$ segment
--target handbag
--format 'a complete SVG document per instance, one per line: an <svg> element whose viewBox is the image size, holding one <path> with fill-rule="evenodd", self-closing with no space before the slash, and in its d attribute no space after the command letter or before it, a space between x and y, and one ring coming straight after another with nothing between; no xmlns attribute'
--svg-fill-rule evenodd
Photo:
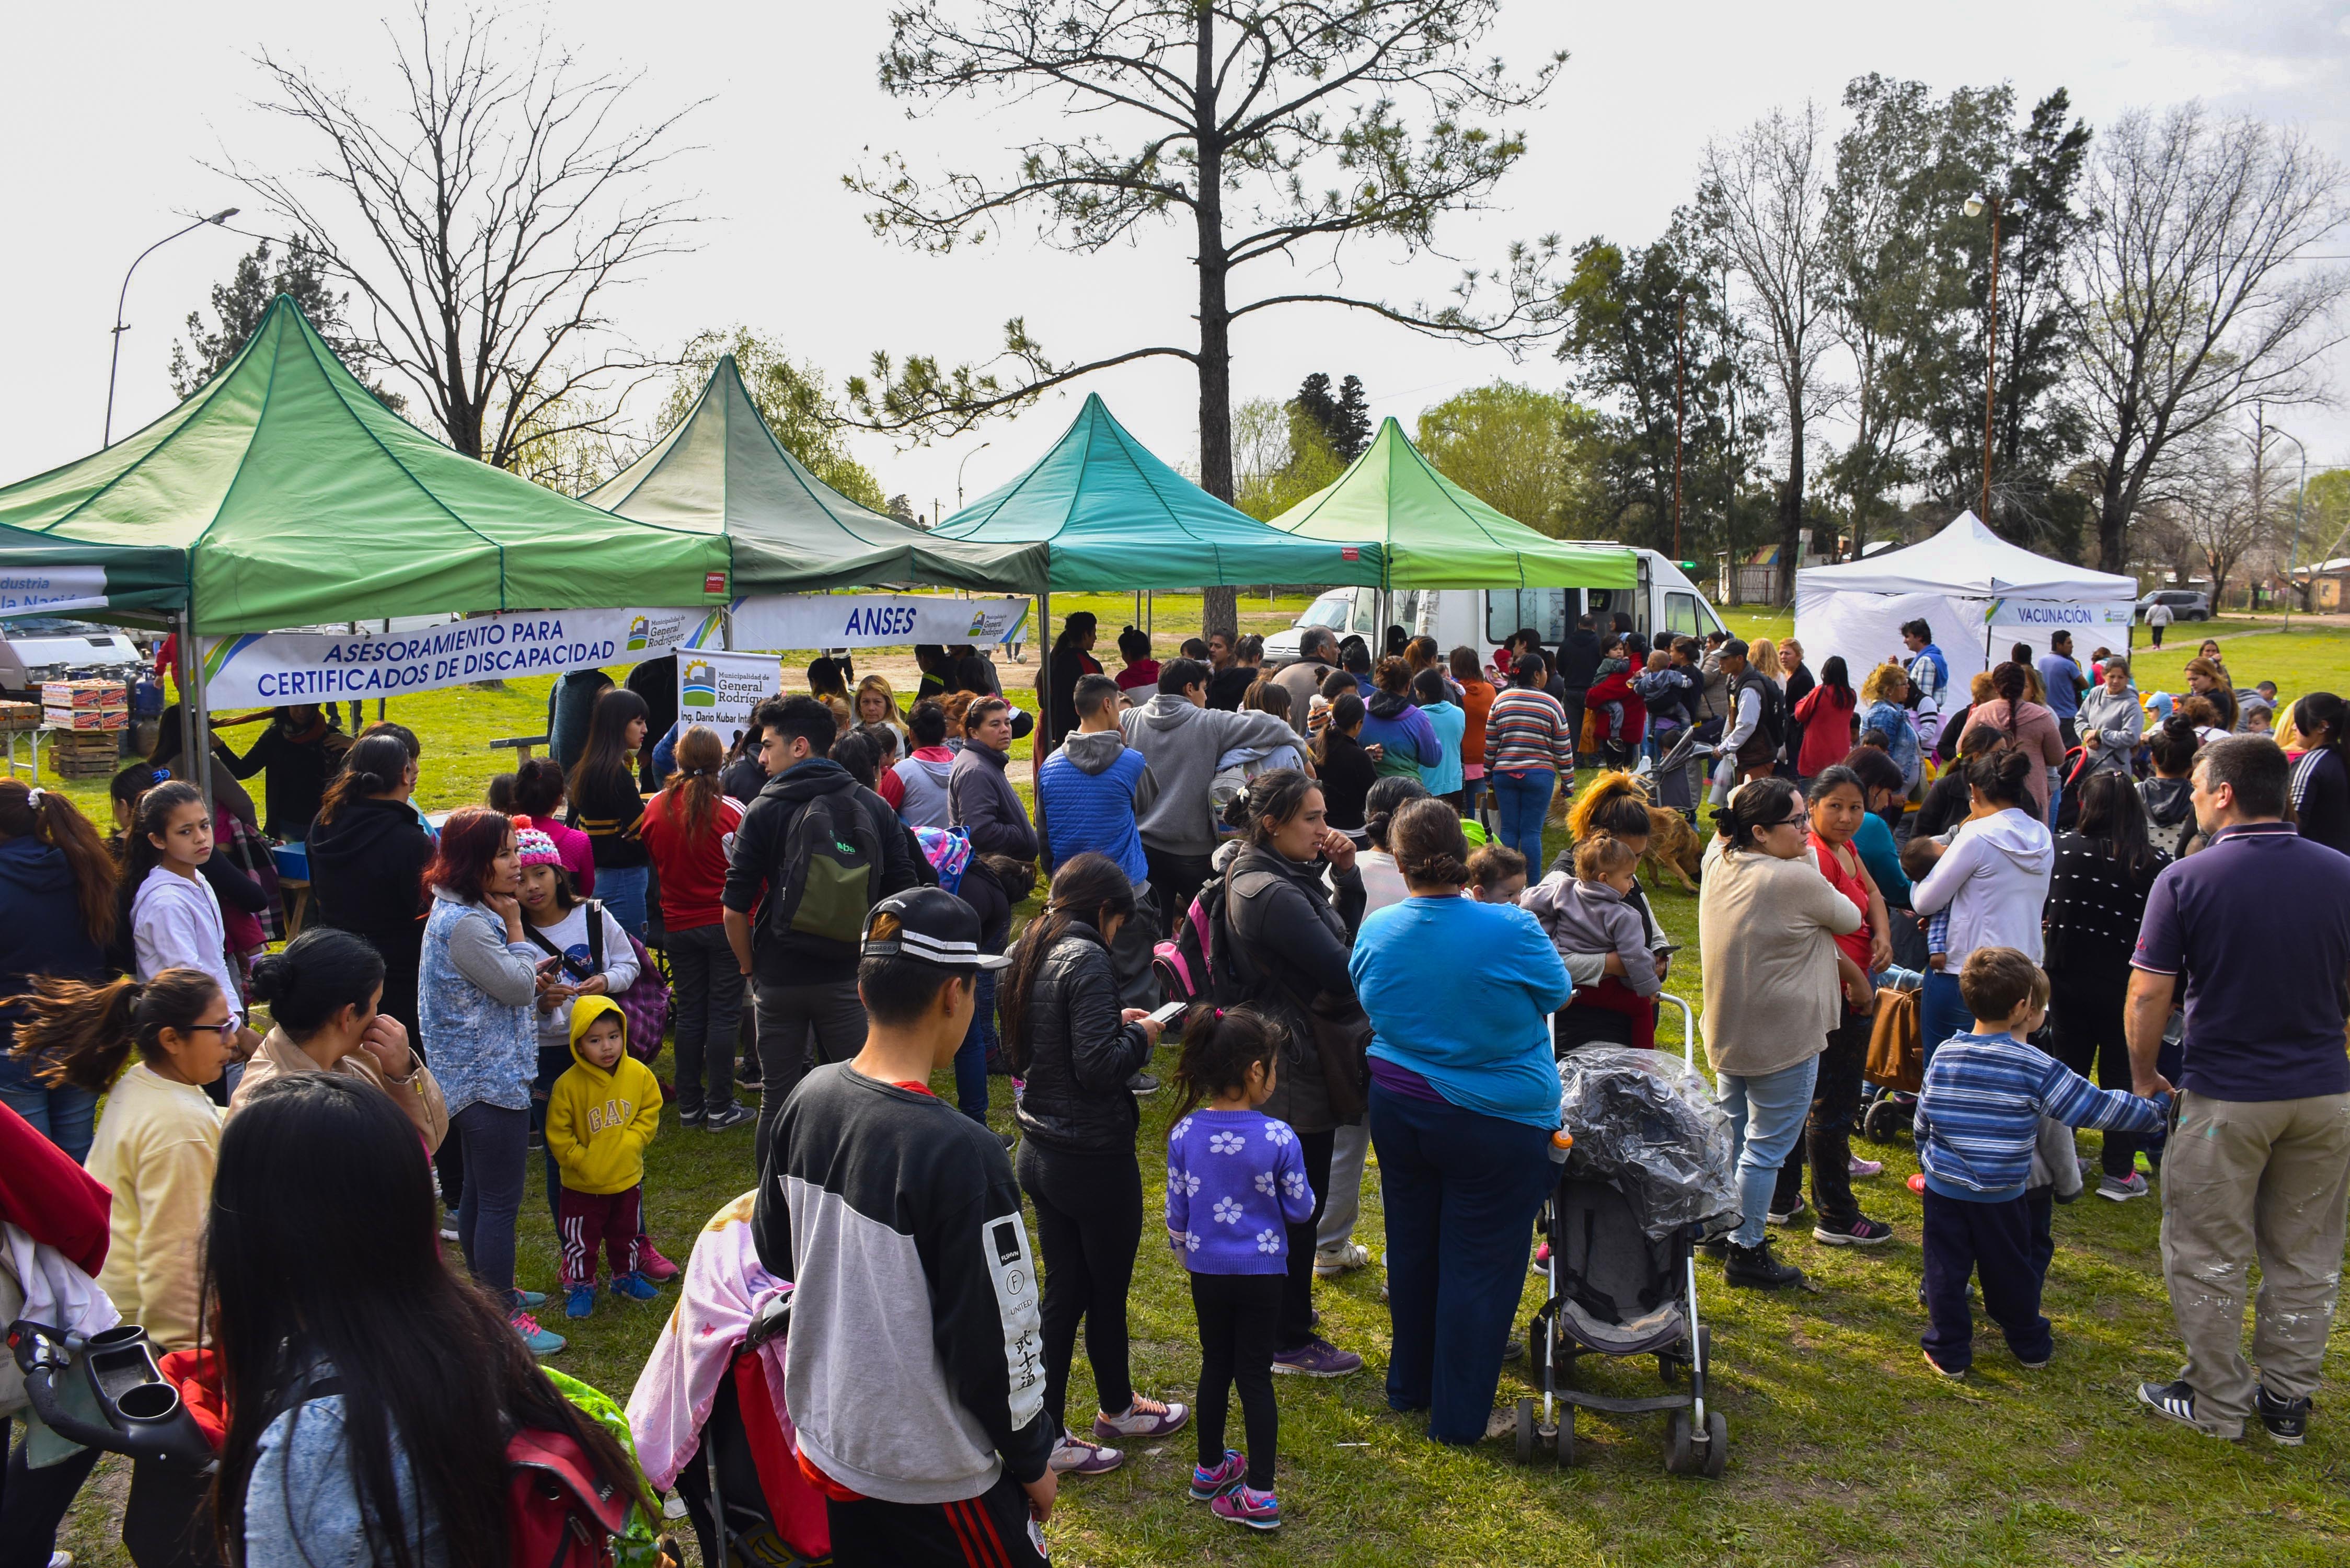
<svg viewBox="0 0 2350 1568"><path fill-rule="evenodd" d="M626 1019L629 1054L648 1064L660 1054L671 1011L671 992L645 944L623 928L639 966L638 978L630 986L609 996ZM603 939L604 908L599 900L588 899L588 941L590 974L606 972ZM525 925L532 942L555 958L564 954L534 927Z"/></svg>

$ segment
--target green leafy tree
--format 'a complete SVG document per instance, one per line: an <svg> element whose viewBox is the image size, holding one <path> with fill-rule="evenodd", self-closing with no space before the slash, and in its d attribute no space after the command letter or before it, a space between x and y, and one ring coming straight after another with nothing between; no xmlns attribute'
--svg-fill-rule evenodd
<svg viewBox="0 0 2350 1568"><path fill-rule="evenodd" d="M273 300L280 294L290 296L331 349L386 405L398 411L404 408L404 399L376 385L369 373L381 358L372 342L352 333L348 317L348 293L334 289L322 253L297 235L279 255L266 238L239 261L230 278L210 289L213 323L207 327L201 309L186 317L186 338L174 343L169 371L175 395L185 400L228 365L259 326Z"/></svg>
<svg viewBox="0 0 2350 1568"><path fill-rule="evenodd" d="M1284 404L1269 399L1251 399L1234 410L1235 507L1261 520L1270 520L1337 479L1347 463L1333 448L1323 424L1295 398Z"/></svg>
<svg viewBox="0 0 2350 1568"><path fill-rule="evenodd" d="M1564 396L1503 379L1459 393L1423 412L1417 422L1417 445L1442 473L1512 518L1555 536L1569 535L1606 509L1599 472L1604 451L1599 417Z"/></svg>
<svg viewBox="0 0 2350 1568"><path fill-rule="evenodd" d="M659 414L658 428L666 431L690 412L721 358L732 354L749 396L781 444L826 483L875 512L892 513L892 505L875 476L850 453L843 437L847 419L829 391L823 371L811 363L795 363L780 344L741 325L725 331L706 331L693 337L681 353L681 365Z"/></svg>
<svg viewBox="0 0 2350 1568"><path fill-rule="evenodd" d="M1046 389L1110 366L1159 356L1189 362L1198 377L1201 484L1215 496L1234 498L1231 328L1256 312L1319 304L1351 308L1437 337L1520 346L1550 331L1544 268L1555 242L1513 246L1499 273L1466 272L1449 300L1405 305L1333 286L1235 287L1265 270L1285 280L1367 241L1388 241L1411 254L1430 250L1443 217L1482 209L1526 147L1521 134L1492 121L1539 99L1564 57L1549 57L1524 78L1472 54L1492 30L1501 0L980 0L961 6L915 0L894 12L879 81L892 97L931 102L988 95L1032 99L1059 109L1048 137L1021 148L1007 176L960 170L926 181L895 157L851 177L878 234L936 254L985 243L1007 222L1032 216L1044 243L1089 254L1167 223L1185 231L1196 291L1197 339L1189 343L1103 343L1092 358L1055 362L1015 317L997 362L945 369L931 356L876 357L873 378L849 386L858 410L877 427L923 434L957 431L994 412L1019 409ZM1209 629L1234 628L1232 593L1216 589L1205 606Z"/></svg>

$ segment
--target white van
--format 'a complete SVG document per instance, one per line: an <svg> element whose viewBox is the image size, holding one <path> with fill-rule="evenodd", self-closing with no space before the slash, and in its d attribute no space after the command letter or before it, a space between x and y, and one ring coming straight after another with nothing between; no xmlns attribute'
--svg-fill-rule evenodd
<svg viewBox="0 0 2350 1568"><path fill-rule="evenodd" d="M1367 587L1336 587L1317 597L1289 629L1266 637L1265 659L1268 664L1298 658L1305 628L1328 627L1340 638L1360 634L1377 655L1386 625L1403 626L1413 635L1430 635L1444 650L1465 644L1486 657L1519 628L1534 628L1547 647L1556 648L1582 614L1593 613L1604 629L1617 611L1629 615L1632 628L1653 642L1665 636L1703 637L1725 627L1701 593L1673 562L1652 550L1634 547L1638 577L1634 588L1550 588L1471 590L1412 590L1388 592Z"/></svg>

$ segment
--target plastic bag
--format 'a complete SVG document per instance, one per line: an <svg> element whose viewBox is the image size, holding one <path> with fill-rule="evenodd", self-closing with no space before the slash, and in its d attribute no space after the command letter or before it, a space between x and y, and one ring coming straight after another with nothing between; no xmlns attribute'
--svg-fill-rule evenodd
<svg viewBox="0 0 2350 1568"><path fill-rule="evenodd" d="M1736 1217L1740 1210L1731 1120L1705 1081L1676 1057L1661 1052L1618 1046L1588 1046L1571 1051L1558 1064L1562 1123L1575 1141L1566 1164L1570 1175L1607 1181L1627 1194L1647 1235L1662 1238L1685 1226Z"/></svg>

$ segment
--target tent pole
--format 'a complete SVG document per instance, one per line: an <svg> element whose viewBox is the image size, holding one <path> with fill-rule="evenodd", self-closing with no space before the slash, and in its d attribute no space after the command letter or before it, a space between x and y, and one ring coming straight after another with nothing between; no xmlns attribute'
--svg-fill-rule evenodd
<svg viewBox="0 0 2350 1568"><path fill-rule="evenodd" d="M185 651L185 675L182 681L183 742L193 781L208 804L213 800L211 739L202 650L196 639L192 612L182 612L180 622L180 645Z"/></svg>

